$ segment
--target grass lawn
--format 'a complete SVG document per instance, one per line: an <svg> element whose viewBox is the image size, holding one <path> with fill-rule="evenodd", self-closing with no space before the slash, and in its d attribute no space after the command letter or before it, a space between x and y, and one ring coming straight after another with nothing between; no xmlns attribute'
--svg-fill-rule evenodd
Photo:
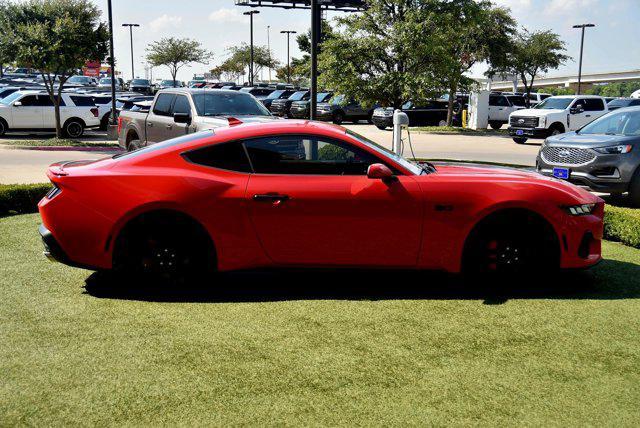
<svg viewBox="0 0 640 428"><path fill-rule="evenodd" d="M481 136L486 135L497 135L508 136L508 131L505 129L496 130L490 129L482 129L476 130L468 128L457 127L451 126L423 126L421 127L411 127L410 130L423 133L446 134L464 134Z"/></svg>
<svg viewBox="0 0 640 428"><path fill-rule="evenodd" d="M118 147L118 142L102 141L98 141L96 142L57 138L47 138L45 139L38 139L30 140L26 139L10 140L1 140L0 144L6 145L28 147L32 147L36 146L41 147Z"/></svg>
<svg viewBox="0 0 640 428"><path fill-rule="evenodd" d="M147 285L134 289L109 282L108 278L46 261L41 254L35 214L0 219L0 376L0 425L318 425L584 425L633 426L640 416L640 251L614 243L604 243L605 261L592 271L563 275L541 284L513 284L506 288L493 288L441 275L420 273L294 272L243 273L223 276L217 284L192 286L178 292Z"/></svg>

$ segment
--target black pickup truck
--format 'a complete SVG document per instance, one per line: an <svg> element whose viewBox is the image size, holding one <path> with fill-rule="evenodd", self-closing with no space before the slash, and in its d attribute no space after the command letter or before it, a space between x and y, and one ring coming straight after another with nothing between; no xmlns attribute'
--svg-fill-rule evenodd
<svg viewBox="0 0 640 428"><path fill-rule="evenodd" d="M273 115L283 117L290 117L290 109L293 102L298 101L302 101L309 100L310 96L310 92L307 90L302 90L294 93L287 99L278 99L273 101L270 106L269 109Z"/></svg>

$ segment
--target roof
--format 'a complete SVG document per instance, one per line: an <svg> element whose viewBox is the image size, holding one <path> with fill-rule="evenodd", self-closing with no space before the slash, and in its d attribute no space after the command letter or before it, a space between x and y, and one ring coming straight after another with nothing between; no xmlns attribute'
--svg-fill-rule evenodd
<svg viewBox="0 0 640 428"><path fill-rule="evenodd" d="M245 95L250 95L245 92L241 92L236 90L224 89L202 88L187 88L183 87L181 88L168 88L158 91L158 93L168 93L191 94L201 94L205 93L218 94L236 94L241 93Z"/></svg>
<svg viewBox="0 0 640 428"><path fill-rule="evenodd" d="M580 98L589 98L600 99L604 98L604 97L596 95L559 95L555 96L552 97L556 98L564 98L571 99L579 97Z"/></svg>

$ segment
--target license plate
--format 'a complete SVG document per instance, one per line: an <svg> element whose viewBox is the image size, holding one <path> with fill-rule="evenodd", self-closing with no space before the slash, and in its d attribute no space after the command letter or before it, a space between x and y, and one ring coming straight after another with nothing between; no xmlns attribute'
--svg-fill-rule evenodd
<svg viewBox="0 0 640 428"><path fill-rule="evenodd" d="M524 135L524 131L522 130L516 130L516 135L520 136L523 135Z"/></svg>
<svg viewBox="0 0 640 428"><path fill-rule="evenodd" d="M570 173L569 169L565 168L553 168L553 177L561 179L565 179L565 180L569 178Z"/></svg>

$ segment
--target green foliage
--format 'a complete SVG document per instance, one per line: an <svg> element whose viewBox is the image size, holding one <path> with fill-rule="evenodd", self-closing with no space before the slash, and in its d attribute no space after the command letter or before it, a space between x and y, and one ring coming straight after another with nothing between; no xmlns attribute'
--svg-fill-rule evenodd
<svg viewBox="0 0 640 428"><path fill-rule="evenodd" d="M554 95L575 95L576 93L575 89L564 87L554 87L550 88L546 88L539 90L539 92L548 93ZM588 91L584 91L585 94Z"/></svg>
<svg viewBox="0 0 640 428"><path fill-rule="evenodd" d="M184 66L194 62L205 63L211 58L212 54L201 46L200 42L186 38L181 39L172 37L169 37L150 43L147 48L147 59L151 65L156 66L164 65L169 68L172 78L175 83L178 70Z"/></svg>
<svg viewBox="0 0 640 428"><path fill-rule="evenodd" d="M607 205L605 210L604 229L604 238L621 242L625 244L636 248L640 248L640 209L618 207Z"/></svg>
<svg viewBox="0 0 640 428"><path fill-rule="evenodd" d="M231 47L227 49L228 57L222 64L212 69L211 73L219 79L237 81L239 77L244 75L246 70L248 71L250 63L251 53L250 45L245 42L240 45ZM272 52L265 46L258 46L254 45L254 67L253 80L255 81L260 72L264 68L278 68L279 62L273 56Z"/></svg>
<svg viewBox="0 0 640 428"><path fill-rule="evenodd" d="M347 160L351 152L346 149L333 144L325 144L318 149L318 159L322 161L324 160L329 161L343 160Z"/></svg>
<svg viewBox="0 0 640 428"><path fill-rule="evenodd" d="M51 184L18 184L6 185L0 184L0 217L11 215L38 212L37 204L46 194L52 188Z"/></svg>
<svg viewBox="0 0 640 428"><path fill-rule="evenodd" d="M0 24L2 28L0 35L0 59L9 52L19 65L40 70L47 90L55 105L57 136L61 138L61 131L58 99L55 93L60 94L67 79L78 69L84 66L87 60L103 60L107 54L108 32L105 24L100 21L100 10L88 0L31 0L26 2L4 3L0 4ZM54 88L56 77L61 83L58 88Z"/></svg>
<svg viewBox="0 0 640 428"><path fill-rule="evenodd" d="M565 43L561 40L559 35L550 31L540 31L530 32L525 29L513 37L508 45L508 52L504 58L492 65L488 75L517 75L524 85L526 94L530 94L536 77L540 74L546 73L551 69L555 69L571 58L565 54ZM527 105L530 101L526 96Z"/></svg>
<svg viewBox="0 0 640 428"><path fill-rule="evenodd" d="M628 97L635 91L640 89L640 80L635 80L635 81L611 83L604 85L595 85L584 92L585 94L589 94L598 95L605 97Z"/></svg>

